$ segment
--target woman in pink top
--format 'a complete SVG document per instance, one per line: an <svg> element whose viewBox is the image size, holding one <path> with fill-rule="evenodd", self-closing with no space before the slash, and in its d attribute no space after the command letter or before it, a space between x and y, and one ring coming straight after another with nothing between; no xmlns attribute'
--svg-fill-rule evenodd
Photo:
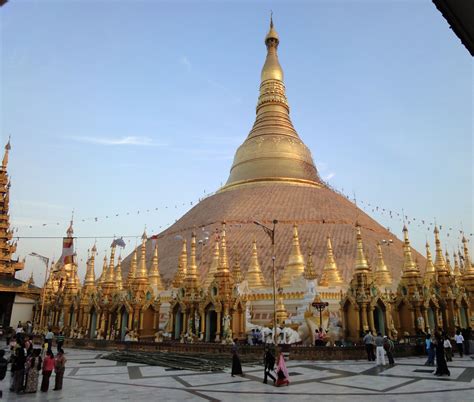
<svg viewBox="0 0 474 402"><path fill-rule="evenodd" d="M49 381L53 370L55 366L55 363L54 356L51 350L47 350L46 356L43 362L43 369L42 374L43 374L41 387L41 391L43 392L47 392L49 387Z"/></svg>

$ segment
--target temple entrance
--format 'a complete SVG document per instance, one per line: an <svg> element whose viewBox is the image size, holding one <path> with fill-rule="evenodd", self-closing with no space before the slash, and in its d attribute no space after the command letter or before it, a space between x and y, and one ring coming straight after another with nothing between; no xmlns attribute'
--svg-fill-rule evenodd
<svg viewBox="0 0 474 402"><path fill-rule="evenodd" d="M432 307L429 307L427 311L428 319L428 324L431 333L435 333L434 332L436 328L435 314Z"/></svg>
<svg viewBox="0 0 474 402"><path fill-rule="evenodd" d="M403 302L399 305L398 310L400 328L399 332L399 334L401 330L401 333L407 332L411 335L412 335L416 334L414 333L415 323L412 318L412 313L410 310L408 305Z"/></svg>
<svg viewBox="0 0 474 402"><path fill-rule="evenodd" d="M205 335L205 341L208 342L214 342L215 340L217 329L217 314L213 306L211 306L206 310Z"/></svg>
<svg viewBox="0 0 474 402"><path fill-rule="evenodd" d="M345 337L349 340L354 341L359 339L361 334L360 331L360 319L359 312L348 299L344 305L343 311L344 317L344 321L346 325L346 332Z"/></svg>
<svg viewBox="0 0 474 402"><path fill-rule="evenodd" d="M173 339L180 339L183 328L183 314L181 310L181 306L178 304L175 308L173 316L174 316L174 330Z"/></svg>
<svg viewBox="0 0 474 402"><path fill-rule="evenodd" d="M90 338L94 338L97 336L95 336L97 324L97 315L95 309L93 308L90 313L90 331L89 336Z"/></svg>
<svg viewBox="0 0 474 402"><path fill-rule="evenodd" d="M465 307L461 305L460 310L460 321L461 319L460 326L462 328L467 328L468 324L467 312Z"/></svg>
<svg viewBox="0 0 474 402"><path fill-rule="evenodd" d="M121 314L121 321L120 334L120 338L123 342L126 332L127 332L127 328L129 316L127 311L125 307L122 307Z"/></svg>
<svg viewBox="0 0 474 402"><path fill-rule="evenodd" d="M154 320L155 312L153 308L149 307L143 314L143 318L141 335L144 336L152 336L154 333Z"/></svg>
<svg viewBox="0 0 474 402"><path fill-rule="evenodd" d="M385 314L383 309L380 305L376 305L373 312L374 324L375 329L377 333L380 332L383 337L386 333L385 332Z"/></svg>

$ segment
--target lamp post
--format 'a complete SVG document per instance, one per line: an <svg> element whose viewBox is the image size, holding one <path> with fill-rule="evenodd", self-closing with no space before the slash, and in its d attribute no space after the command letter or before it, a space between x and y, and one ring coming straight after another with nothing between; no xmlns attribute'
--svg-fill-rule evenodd
<svg viewBox="0 0 474 402"><path fill-rule="evenodd" d="M312 306L318 310L320 314L320 328L322 328L322 313L329 304L328 302L323 302L320 297L319 294L317 294L314 299L312 303Z"/></svg>
<svg viewBox="0 0 474 402"><path fill-rule="evenodd" d="M43 283L41 302L40 319L39 326L41 331L42 326L43 316L44 311L45 291L46 284L49 270L49 258L41 255L34 252L33 252L29 254L31 256L39 258L44 263L46 267L45 274L44 285Z"/></svg>
<svg viewBox="0 0 474 402"><path fill-rule="evenodd" d="M275 253L275 227L278 222L275 218L272 222L273 226L270 228L257 221L252 222L261 227L270 238L272 246L272 274L273 280L272 282L273 290L273 335L275 347L277 347L277 327L276 304L276 283L275 262L276 258Z"/></svg>

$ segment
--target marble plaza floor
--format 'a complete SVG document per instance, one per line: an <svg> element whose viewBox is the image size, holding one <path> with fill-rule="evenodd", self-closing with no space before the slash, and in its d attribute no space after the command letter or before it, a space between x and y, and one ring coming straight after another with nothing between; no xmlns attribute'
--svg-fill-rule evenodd
<svg viewBox="0 0 474 402"><path fill-rule="evenodd" d="M379 368L367 361L288 361L291 384L287 387L279 388L262 383L263 366L244 366L245 377L231 377L229 371L218 373L197 372L131 363L125 363L99 359L107 352L66 349L67 361L63 391L54 391L54 373L51 379L49 392L23 395L12 394L8 391L9 373L0 386L4 392L3 399L9 401L118 401L122 400L143 401L249 401L304 401L308 400L341 401L381 401L385 402L396 401L474 401L474 360L469 356L463 358L455 357L449 365L451 376L439 378L432 374L432 369L423 365L425 358L417 357L399 359L394 367Z"/></svg>

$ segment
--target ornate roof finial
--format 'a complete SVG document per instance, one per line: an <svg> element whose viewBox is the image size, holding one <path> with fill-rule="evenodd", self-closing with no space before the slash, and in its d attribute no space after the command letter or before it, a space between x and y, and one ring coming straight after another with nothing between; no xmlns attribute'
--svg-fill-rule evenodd
<svg viewBox="0 0 474 402"><path fill-rule="evenodd" d="M117 267L116 266L115 279L116 289L120 292L123 288L122 269L121 266L122 259L120 255L119 255Z"/></svg>
<svg viewBox="0 0 474 402"><path fill-rule="evenodd" d="M158 247L158 243L156 240L155 244L152 261L151 268L148 275L149 279L150 285L156 287L156 291L160 292L165 290L162 282L161 277L159 270Z"/></svg>
<svg viewBox="0 0 474 402"><path fill-rule="evenodd" d="M10 141L10 136L7 143L5 146L5 151L2 163L2 169L6 169L8 164L8 160L9 152L11 148Z"/></svg>
<svg viewBox="0 0 474 402"><path fill-rule="evenodd" d="M103 268L100 276L98 280L98 284L102 286L105 281L107 276L107 270L108 266L107 261L107 257L108 256L104 255L103 266Z"/></svg>
<svg viewBox="0 0 474 402"><path fill-rule="evenodd" d="M408 230L405 224L403 228L404 238L404 243L403 247L404 251L404 258L403 273L414 273L419 274L419 270L417 265L414 261L412 255L410 241L408 235Z"/></svg>
<svg viewBox="0 0 474 402"><path fill-rule="evenodd" d="M307 280L314 280L317 278L317 274L314 268L313 258L313 254L311 250L308 253L308 257L305 269L304 278Z"/></svg>
<svg viewBox="0 0 474 402"><path fill-rule="evenodd" d="M299 240L298 229L296 223L293 226L293 235L292 246L288 261L284 268L280 282L280 286L290 286L293 280L300 276L304 275L305 265L304 258L301 252Z"/></svg>
<svg viewBox="0 0 474 402"><path fill-rule="evenodd" d="M67 237L72 237L74 233L73 228L74 212L74 210L72 210L72 214L69 227L68 228L66 234L67 232Z"/></svg>
<svg viewBox="0 0 474 402"><path fill-rule="evenodd" d="M425 268L424 279L425 283L429 284L430 283L434 280L436 276L436 272L435 267L432 260L432 255L430 250L430 246L428 242L426 242L426 263Z"/></svg>
<svg viewBox="0 0 474 402"><path fill-rule="evenodd" d="M220 257L219 242L218 236L216 234L213 248L213 252L211 261L210 266L202 285L204 289L208 289L211 284L213 281L217 272Z"/></svg>
<svg viewBox="0 0 474 402"><path fill-rule="evenodd" d="M375 270L375 279L376 283L380 286L390 286L392 283L392 277L389 270L384 261L383 256L381 244L377 242L377 264Z"/></svg>
<svg viewBox="0 0 474 402"><path fill-rule="evenodd" d="M252 251L250 263L250 266L247 272L246 277L250 289L255 289L264 288L266 285L265 280L258 260L257 245L255 237L252 244Z"/></svg>
<svg viewBox="0 0 474 402"><path fill-rule="evenodd" d="M328 235L326 245L326 259L321 276L319 283L320 286L338 286L343 283L334 257L332 245L330 237Z"/></svg>
<svg viewBox="0 0 474 402"><path fill-rule="evenodd" d="M457 252L453 252L454 266L453 275L457 278L459 278L461 275L460 267L458 257L456 253Z"/></svg>
<svg viewBox="0 0 474 402"><path fill-rule="evenodd" d="M223 223L222 226L221 236L220 253L220 262L218 267L218 271L229 273L229 265L227 253L226 236L226 230L225 223Z"/></svg>
<svg viewBox="0 0 474 402"><path fill-rule="evenodd" d="M114 268L115 264L115 250L116 248L115 243L112 243L111 249L111 253L110 258L108 271L105 280L105 282L112 284L115 284L115 272Z"/></svg>
<svg viewBox="0 0 474 402"><path fill-rule="evenodd" d="M357 221L356 223L356 227L357 233L356 237L357 243L357 253L355 267L355 271L360 272L370 272L370 270L366 256L364 250L361 232L361 228L359 223Z"/></svg>
<svg viewBox="0 0 474 402"><path fill-rule="evenodd" d="M187 244L186 239L183 239L182 248L178 261L178 269L173 280L172 284L174 288L180 288L183 284L184 281L186 277L187 265Z"/></svg>
<svg viewBox="0 0 474 402"><path fill-rule="evenodd" d="M446 263L444 258L440 240L439 237L439 231L437 226L436 225L434 229L435 241L435 260L434 265L437 273L439 274L440 272L445 273L447 273Z"/></svg>
<svg viewBox="0 0 474 402"><path fill-rule="evenodd" d="M137 248L135 248L133 252L130 267L128 274L127 280L127 284L129 287L133 285L136 276L138 263L137 252Z"/></svg>
<svg viewBox="0 0 474 402"><path fill-rule="evenodd" d="M198 285L197 267L196 260L196 236L195 232L192 232L191 243L190 257L186 273L186 287L189 289L197 289Z"/></svg>
<svg viewBox="0 0 474 402"><path fill-rule="evenodd" d="M140 248L140 259L137 272L136 271L135 282L139 281L144 284L149 282L148 281L148 274L146 264L146 251L147 237L146 232L145 230L141 238L142 240L142 244Z"/></svg>
<svg viewBox="0 0 474 402"><path fill-rule="evenodd" d="M238 254L236 253L234 253L234 263L232 269L232 273L234 281L236 284L240 284L243 280L243 276L241 270L240 262L240 258Z"/></svg>

